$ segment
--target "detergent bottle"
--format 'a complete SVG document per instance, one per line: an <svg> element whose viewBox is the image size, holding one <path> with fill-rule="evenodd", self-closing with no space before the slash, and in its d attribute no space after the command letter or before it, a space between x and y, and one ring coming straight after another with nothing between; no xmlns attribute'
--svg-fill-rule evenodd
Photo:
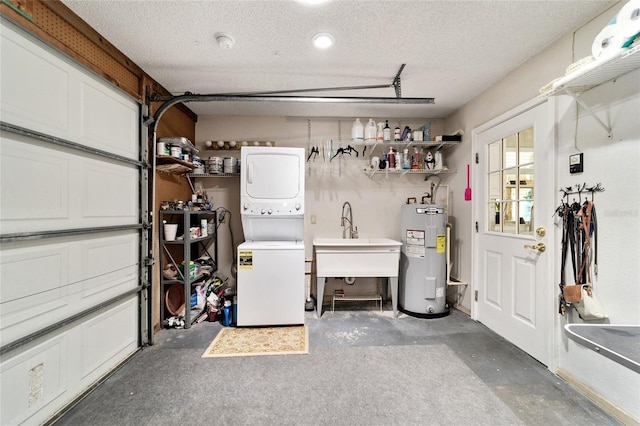
<svg viewBox="0 0 640 426"><path fill-rule="evenodd" d="M364 131L364 137L365 141L375 141L376 139L377 132L376 131L376 126L375 122L371 119L370 118L368 122L365 126Z"/></svg>
<svg viewBox="0 0 640 426"><path fill-rule="evenodd" d="M378 128L376 137L377 141L383 141L384 139L384 123L380 122L376 124Z"/></svg>

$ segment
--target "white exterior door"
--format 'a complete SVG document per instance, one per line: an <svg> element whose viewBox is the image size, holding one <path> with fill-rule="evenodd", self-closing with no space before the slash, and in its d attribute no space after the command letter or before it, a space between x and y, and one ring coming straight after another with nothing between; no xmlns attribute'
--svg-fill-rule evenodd
<svg viewBox="0 0 640 426"><path fill-rule="evenodd" d="M550 356L554 285L552 270L551 230L553 215L553 130L547 104L543 103L524 108L522 112L508 115L474 132L474 142L478 158L474 173L476 184L475 196L476 228L474 243L475 318L544 364L549 365Z"/></svg>

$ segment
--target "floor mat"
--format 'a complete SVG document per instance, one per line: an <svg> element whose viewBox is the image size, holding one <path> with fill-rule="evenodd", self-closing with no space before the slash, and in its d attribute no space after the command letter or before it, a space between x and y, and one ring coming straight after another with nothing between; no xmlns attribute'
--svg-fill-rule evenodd
<svg viewBox="0 0 640 426"><path fill-rule="evenodd" d="M203 358L214 357L250 356L263 355L308 354L308 328L304 325L302 326L274 327L246 328L225 328L221 330L202 356Z"/></svg>

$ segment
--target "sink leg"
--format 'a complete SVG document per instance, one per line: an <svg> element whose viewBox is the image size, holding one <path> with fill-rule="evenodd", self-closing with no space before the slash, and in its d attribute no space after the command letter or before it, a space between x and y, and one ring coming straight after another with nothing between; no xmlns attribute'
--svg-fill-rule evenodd
<svg viewBox="0 0 640 426"><path fill-rule="evenodd" d="M381 287L381 291L383 300L384 301L388 300L388 278L386 277L380 277L379 279Z"/></svg>
<svg viewBox="0 0 640 426"><path fill-rule="evenodd" d="M316 300L317 306L317 317L320 318L322 314L322 308L324 292L325 282L326 277L317 277L317 302Z"/></svg>
<svg viewBox="0 0 640 426"><path fill-rule="evenodd" d="M393 317L396 318L397 316L397 311L398 289L398 278L397 276L395 277L389 277L389 282L391 287L392 299Z"/></svg>

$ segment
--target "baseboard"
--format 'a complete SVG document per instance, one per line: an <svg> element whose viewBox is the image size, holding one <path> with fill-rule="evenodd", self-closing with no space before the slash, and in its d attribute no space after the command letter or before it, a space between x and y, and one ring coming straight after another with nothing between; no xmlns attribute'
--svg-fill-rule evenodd
<svg viewBox="0 0 640 426"><path fill-rule="evenodd" d="M627 426L636 426L640 425L640 419L638 419L634 416L605 398L589 386L578 380L570 374L562 369L557 369L556 374L582 393L591 400L598 406L605 411Z"/></svg>

